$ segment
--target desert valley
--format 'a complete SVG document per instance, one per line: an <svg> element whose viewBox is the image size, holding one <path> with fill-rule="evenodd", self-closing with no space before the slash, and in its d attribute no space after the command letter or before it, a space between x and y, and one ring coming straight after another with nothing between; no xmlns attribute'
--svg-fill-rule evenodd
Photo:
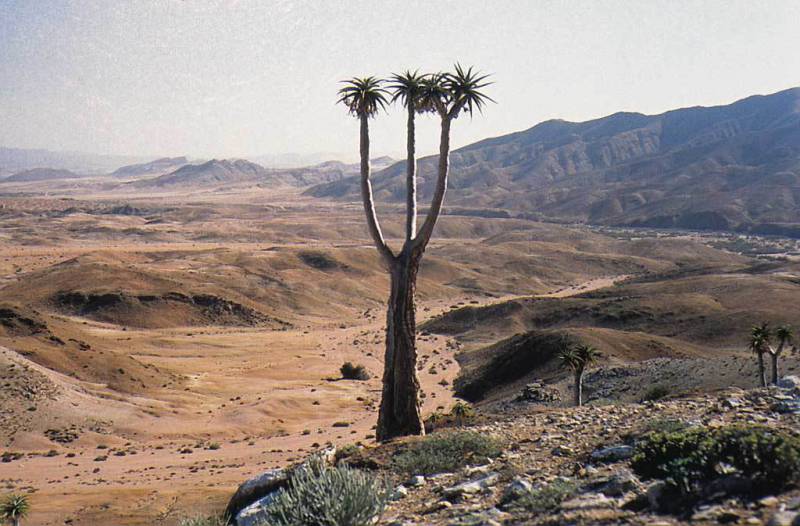
<svg viewBox="0 0 800 526"><path fill-rule="evenodd" d="M0 0L0 526L800 526L800 77L800 3L795 0L542 0L340 1L292 0Z"/></svg>
<svg viewBox="0 0 800 526"><path fill-rule="evenodd" d="M169 158L100 170L35 165L44 152L0 149L0 382L0 478L5 492L30 493L30 525L172 525L191 515L220 513L240 483L265 469L286 467L332 445L356 455L375 450L376 411L380 401L388 279L366 229L357 183L358 166L333 161L305 168L266 168L249 160ZM587 123L552 122L455 150L447 205L420 271L417 299L418 369L424 418L447 414L456 404L470 403L470 426L515 434L508 464L531 443L555 463L532 474L534 479L571 473L570 458L580 458L600 443L559 440L537 421L548 417L558 430L566 417L590 427L609 418L617 424L597 435L608 439L649 423L641 416L615 421L616 410L680 416L725 402L746 406L741 394L757 386L757 363L747 345L754 324L800 326L800 88L720 107L679 110L659 116L619 114ZM477 501L467 498L432 510L415 495L388 506L382 524L516 524L513 513L487 517L495 485ZM389 245L403 244L403 162L381 157L372 161L378 209ZM602 354L585 378L586 407L569 410L573 376L559 364L557 348L564 341L588 342ZM800 406L758 417L797 434ZM565 520L571 523L638 523L630 511ZM433 158L420 160L421 204L433 194ZM782 375L800 374L800 357L793 348L781 357ZM339 368L346 362L365 366L367 379L344 379ZM737 520L769 520L771 507L736 512Z"/></svg>

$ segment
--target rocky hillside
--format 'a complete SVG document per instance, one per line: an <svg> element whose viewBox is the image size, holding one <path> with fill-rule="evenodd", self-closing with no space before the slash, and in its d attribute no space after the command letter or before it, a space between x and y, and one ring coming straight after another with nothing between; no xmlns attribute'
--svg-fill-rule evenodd
<svg viewBox="0 0 800 526"><path fill-rule="evenodd" d="M512 215L600 224L750 231L800 234L800 87L769 95L750 97L725 106L683 108L657 115L621 113L582 123L552 120L520 132L480 141L452 152L448 204L452 207L465 207L483 211L501 208ZM379 200L400 201L404 200L404 163L397 163L374 175L374 190ZM356 177L311 188L308 193L313 196L355 199L359 193ZM432 194L436 156L419 159L420 189L423 200Z"/></svg>
<svg viewBox="0 0 800 526"><path fill-rule="evenodd" d="M437 429L427 437L406 439L375 446L352 445L321 452L311 477L306 467L268 470L241 485L226 509L236 526L255 526L282 513L307 513L311 516L332 510L339 517L355 516L342 505L343 493L359 502L361 516L379 515L378 524L395 526L432 525L613 525L742 524L788 526L800 524L800 499L796 469L800 468L800 439L797 432L800 414L800 377L786 377L779 387L753 390L727 389L716 394L633 404L556 409L536 404L504 414L472 416L455 428ZM375 489L388 482L389 490L385 502L377 491L369 489L370 479ZM339 488L334 497L325 496L328 486ZM279 494L282 488L288 488L289 499ZM351 481L349 485L336 485L341 478ZM319 462L337 466L319 468ZM340 518L335 524L350 523Z"/></svg>

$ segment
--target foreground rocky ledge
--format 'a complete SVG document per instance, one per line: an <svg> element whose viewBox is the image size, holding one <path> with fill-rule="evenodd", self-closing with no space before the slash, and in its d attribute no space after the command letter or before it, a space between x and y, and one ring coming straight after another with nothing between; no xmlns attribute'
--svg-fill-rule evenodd
<svg viewBox="0 0 800 526"><path fill-rule="evenodd" d="M495 415L490 422L460 428L497 437L505 446L503 452L493 460L447 473L424 476L401 475L392 470L392 459L399 450L417 440L412 438L372 447L346 447L337 454L337 461L387 474L393 485L391 501L378 524L398 526L427 525L468 525L529 524L540 525L573 524L635 524L648 525L707 524L800 525L800 492L796 489L750 501L730 496L699 505L677 516L658 512L663 482L641 480L631 470L629 461L634 452L632 437L672 421L713 429L735 424L757 424L780 430L792 436L800 436L800 381L790 378L779 388L749 390L731 389L712 395L699 395L666 401L560 409L529 406L526 414ZM535 512L508 506L509 502L538 488L559 485L575 488L568 496Z"/></svg>

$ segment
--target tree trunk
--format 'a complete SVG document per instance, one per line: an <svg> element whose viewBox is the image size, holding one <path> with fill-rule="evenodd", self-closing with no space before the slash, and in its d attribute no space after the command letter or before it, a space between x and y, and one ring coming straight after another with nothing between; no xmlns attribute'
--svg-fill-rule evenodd
<svg viewBox="0 0 800 526"><path fill-rule="evenodd" d="M412 243L407 243L403 250L391 265L391 291L388 304L387 317L386 342L382 399L379 414L376 437L379 442L400 436L424 434L424 426L420 411L419 382L416 371L415 316L415 305L414 300L417 274L422 253L411 249Z"/></svg>
<svg viewBox="0 0 800 526"><path fill-rule="evenodd" d="M758 364L759 376L761 384L761 387L767 387L767 381L765 365L764 360L764 353L759 351L758 355Z"/></svg>
<svg viewBox="0 0 800 526"><path fill-rule="evenodd" d="M574 400L575 406L579 407L582 406L582 388L583 372L576 372L574 379Z"/></svg>
<svg viewBox="0 0 800 526"><path fill-rule="evenodd" d="M413 99L409 99L408 104L407 141L407 199L406 222L406 240L411 240L415 238L416 234L417 198L415 145L415 108Z"/></svg>

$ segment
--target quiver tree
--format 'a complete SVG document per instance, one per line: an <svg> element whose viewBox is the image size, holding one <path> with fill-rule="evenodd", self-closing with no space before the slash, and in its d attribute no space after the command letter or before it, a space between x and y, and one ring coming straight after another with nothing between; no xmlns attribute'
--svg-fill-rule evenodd
<svg viewBox="0 0 800 526"><path fill-rule="evenodd" d="M750 350L756 355L758 363L758 369L759 379L761 387L767 387L767 379L764 359L764 355L770 352L770 347L771 331L767 323L763 323L760 325L752 327L751 332L749 346Z"/></svg>
<svg viewBox="0 0 800 526"><path fill-rule="evenodd" d="M400 251L395 254L385 241L376 214L370 179L368 120L386 105L389 93L381 80L371 77L349 79L340 91L340 102L345 104L351 113L360 119L361 188L368 229L375 245L390 275L390 295L388 304L382 400L380 405L376 437L380 442L398 436L424 434L424 426L420 410L419 382L416 371L416 348L415 295L417 274L422 256L430 240L441 211L448 180L450 124L462 111L471 115L476 108L480 111L489 98L479 90L487 85L485 78L457 65L454 73L426 75L408 72L393 76L389 87L393 101L402 103L408 113L407 199L406 203L405 240ZM416 225L417 196L416 191L415 120L417 113L436 112L440 117L441 126L438 169L434 192L427 216L418 232Z"/></svg>
<svg viewBox="0 0 800 526"><path fill-rule="evenodd" d="M793 337L793 332L790 326L779 326L775 331L775 335L778 340L778 344L777 348L769 348L772 364L772 382L770 383L777 385L780 377L779 374L779 360L780 356L788 346L792 343Z"/></svg>
<svg viewBox="0 0 800 526"><path fill-rule="evenodd" d="M582 406L583 379L586 368L597 360L601 354L593 346L580 344L580 345L564 347L559 354L559 358L564 366L570 369L573 374L573 380L574 406Z"/></svg>
<svg viewBox="0 0 800 526"><path fill-rule="evenodd" d="M28 497L26 495L12 494L6 497L0 505L0 517L5 521L12 526L19 526L22 519L28 515L30 508Z"/></svg>

